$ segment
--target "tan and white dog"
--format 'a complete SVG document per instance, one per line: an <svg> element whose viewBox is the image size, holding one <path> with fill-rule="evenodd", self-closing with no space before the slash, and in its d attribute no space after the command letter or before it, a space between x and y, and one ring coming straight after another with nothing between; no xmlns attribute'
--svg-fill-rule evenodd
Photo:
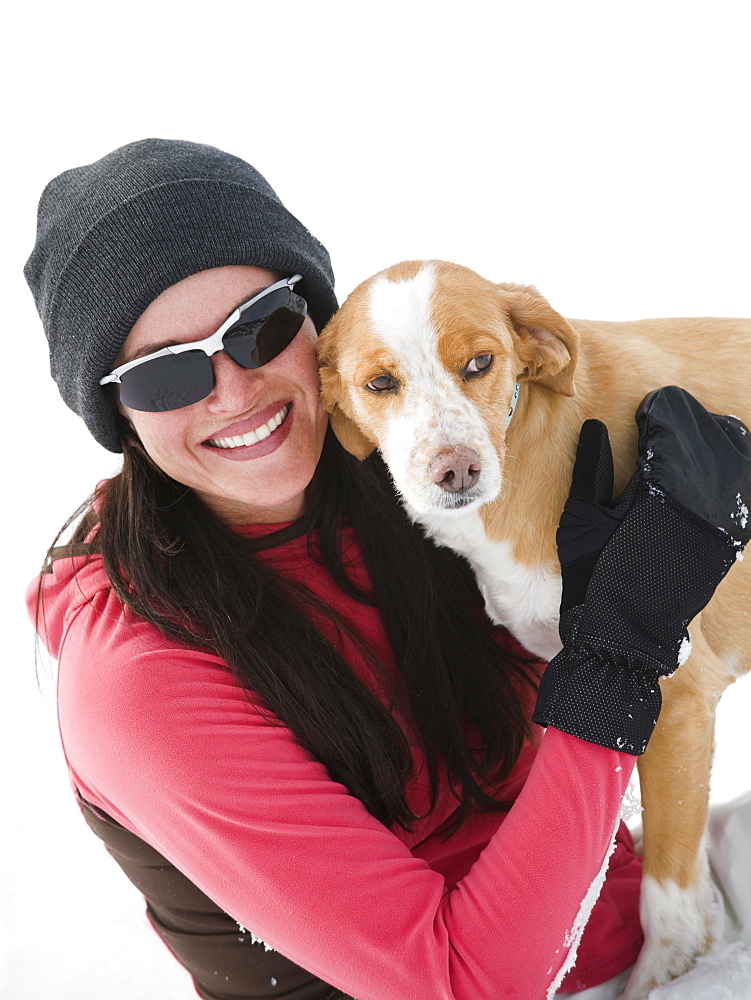
<svg viewBox="0 0 751 1000"><path fill-rule="evenodd" d="M557 629L561 584L554 536L567 494L582 421L593 416L608 425L613 450L617 495L635 470L637 434L634 412L647 392L670 383L691 391L711 412L735 414L751 426L751 322L731 319L657 319L634 322L595 322L563 319L533 287L492 283L466 268L437 260L400 263L370 278L355 289L318 339L323 399L341 444L360 459L379 448L409 513L435 539L467 557L473 568L491 618L507 627L532 652L549 659L561 648ZM751 558L735 566L690 630L692 653L678 671L662 683L664 709L639 769L644 817L644 875L641 916L647 939L624 996L632 1000L682 972L710 946L713 896L704 844L716 705L724 689L751 666Z"/></svg>

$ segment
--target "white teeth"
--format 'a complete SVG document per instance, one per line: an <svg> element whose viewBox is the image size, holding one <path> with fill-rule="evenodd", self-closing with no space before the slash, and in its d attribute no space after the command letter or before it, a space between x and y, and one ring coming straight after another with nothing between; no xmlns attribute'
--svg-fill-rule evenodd
<svg viewBox="0 0 751 1000"><path fill-rule="evenodd" d="M267 422L241 436L237 436L222 438L209 439L207 444L220 448L233 448L251 445L269 436L279 426L283 423L288 413L288 407L285 405Z"/></svg>

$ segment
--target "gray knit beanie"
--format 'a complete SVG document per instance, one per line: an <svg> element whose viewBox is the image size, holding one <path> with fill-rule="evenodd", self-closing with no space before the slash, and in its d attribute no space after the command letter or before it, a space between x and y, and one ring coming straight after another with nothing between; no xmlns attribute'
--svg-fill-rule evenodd
<svg viewBox="0 0 751 1000"><path fill-rule="evenodd" d="M49 341L51 372L66 404L83 418L95 439L112 452L122 451L112 411L98 380L112 370L116 356L136 320L162 291L195 272L227 265L251 265L275 271L284 277L300 272L304 279L295 289L307 300L314 323L319 331L337 308L332 269L327 251L296 218L287 211L265 179L245 161L210 146L175 140L148 139L125 145L92 164L64 172L48 184L40 198L36 244L24 270Z"/></svg>

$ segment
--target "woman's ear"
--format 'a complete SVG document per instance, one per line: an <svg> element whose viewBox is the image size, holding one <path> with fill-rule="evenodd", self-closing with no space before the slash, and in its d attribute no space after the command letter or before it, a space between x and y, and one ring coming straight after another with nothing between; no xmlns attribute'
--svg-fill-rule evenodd
<svg viewBox="0 0 751 1000"><path fill-rule="evenodd" d="M121 441L126 441L132 447L137 447L144 451L142 443L133 425L124 410L118 399L116 397L112 399L111 404L118 433Z"/></svg>
<svg viewBox="0 0 751 1000"><path fill-rule="evenodd" d="M535 289L525 286L499 285L503 303L513 335L517 366L516 381L536 382L564 396L575 396L574 374L578 353L578 334L571 326Z"/></svg>

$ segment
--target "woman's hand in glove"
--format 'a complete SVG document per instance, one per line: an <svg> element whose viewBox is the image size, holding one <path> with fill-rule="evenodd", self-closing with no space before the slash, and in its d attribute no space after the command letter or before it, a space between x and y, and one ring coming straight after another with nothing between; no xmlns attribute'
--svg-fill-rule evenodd
<svg viewBox="0 0 751 1000"><path fill-rule="evenodd" d="M643 753L662 706L658 678L673 673L689 652L687 625L706 604L751 537L751 434L737 418L710 414L687 391L671 386L649 393L635 413L639 431L639 467L621 495L612 501L613 467L607 429L600 421L588 420L582 427L569 497L556 536L563 581L560 627L563 650L552 659L542 678L534 719L595 743L634 754Z"/></svg>

